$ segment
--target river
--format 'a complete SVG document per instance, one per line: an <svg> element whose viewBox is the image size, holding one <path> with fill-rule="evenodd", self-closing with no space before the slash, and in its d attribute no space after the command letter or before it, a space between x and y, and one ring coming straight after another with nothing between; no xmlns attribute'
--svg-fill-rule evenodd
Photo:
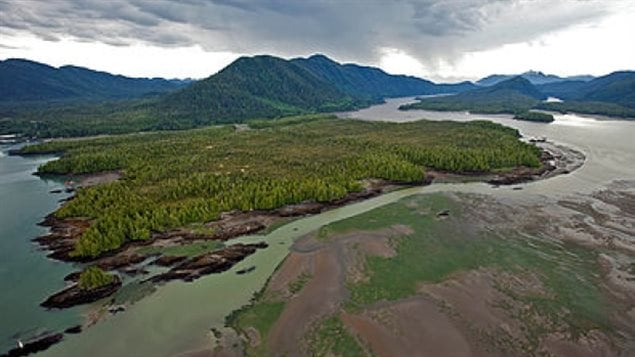
<svg viewBox="0 0 635 357"><path fill-rule="evenodd" d="M506 115L475 115L464 113L415 111L403 112L396 110L400 104L412 101L411 98L389 99L385 104L355 112L341 113L340 117L370 120L408 121L423 118L434 120L464 120L486 119L517 128L526 136L546 136L549 140L581 150L587 157L584 166L570 174L523 185L524 189L518 192L510 187L495 188L481 183L453 184L439 184L402 190L312 216L300 219L283 226L264 236L248 236L240 238L234 242L266 240L271 246L251 256L225 273L206 276L192 283L172 282L159 287L156 292L129 307L127 311L108 318L78 335L66 336L63 342L42 353L47 356L108 356L131 355L172 356L184 351L213 347L212 327L222 329L226 315L248 302L255 292L261 289L278 264L284 259L293 240L326 224L356 215L417 193L444 191L474 192L515 199L542 201L548 198L591 192L605 187L615 180L635 180L635 122L602 120L574 115L555 115L555 122L548 124L517 121ZM64 274L60 271L58 276L47 275L51 292ZM42 207L27 223L30 228L47 211ZM20 239L26 242L32 236L42 232L34 227L35 233L19 231ZM250 274L236 275L235 271L254 265L258 268ZM42 186L38 195L50 200L46 187ZM52 201L47 210L52 210L55 205ZM42 258L41 252L37 259L53 264ZM34 305L27 309L37 309ZM49 185L41 182L36 185Z"/></svg>

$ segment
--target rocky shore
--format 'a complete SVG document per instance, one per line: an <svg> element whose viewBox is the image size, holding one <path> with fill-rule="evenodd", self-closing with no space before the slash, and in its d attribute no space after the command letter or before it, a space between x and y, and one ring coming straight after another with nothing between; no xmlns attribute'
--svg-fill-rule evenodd
<svg viewBox="0 0 635 357"><path fill-rule="evenodd" d="M46 350L51 346L59 342L63 339L63 333L54 333L52 334L48 334L41 337L36 338L23 344L23 346L19 346L12 349L1 356L13 357L26 356L30 354Z"/></svg>
<svg viewBox="0 0 635 357"><path fill-rule="evenodd" d="M363 191L350 193L344 198L327 203L310 201L283 207L274 210L245 212L235 211L222 214L219 220L206 223L203 233L182 228L163 232L153 233L150 239L142 241L131 241L118 249L96 258L76 257L71 254L77 241L92 222L87 219L78 218L58 219L51 213L40 225L50 227L50 233L34 239L42 248L51 252L47 255L54 259L65 261L90 263L106 270L118 270L129 275L147 273L143 266L148 258L155 257L147 263L162 267L172 267L168 270L148 278L144 281L161 282L177 279L192 281L204 275L226 271L258 249L267 248L266 242L251 244L236 244L190 257L180 255L156 253L165 248L181 246L203 241L219 241L224 242L236 237L262 231L281 219L319 213L334 208L373 197L400 186L425 185L437 180L440 175L451 175L431 172L424 181L405 184L401 184L379 180L368 180ZM569 172L582 164L584 156L575 151L549 143L540 143L543 151L540 168L518 168L509 172L495 175L472 175L472 177L496 185L510 185L548 177L561 173ZM61 308L77 304L90 302L111 294L120 286L121 282L117 280L118 286L113 285L96 294L80 294L75 285L50 297L42 306ZM66 280L74 282L78 274L70 274ZM468 177L464 175L453 175L459 179ZM146 248L154 249L153 253L147 253Z"/></svg>
<svg viewBox="0 0 635 357"><path fill-rule="evenodd" d="M240 243L232 245L223 249L204 254L185 260L166 272L153 276L150 280L154 282L160 282L178 279L186 281L192 281L205 275L213 273L219 273L227 270L248 256L256 252L257 249L264 249L269 245L263 242L252 244L244 244Z"/></svg>
<svg viewBox="0 0 635 357"><path fill-rule="evenodd" d="M150 239L142 241L131 241L118 249L96 258L72 256L75 245L85 230L89 228L91 223L89 219L73 218L59 219L52 214L48 215L40 225L50 228L50 232L32 240L40 245L42 249L49 251L48 257L58 260L72 262L90 262L105 270L120 270L131 267L145 260L147 256L137 253L138 249L145 246L154 246L158 247L190 244L196 241L227 241L236 237L261 231L268 227L280 218L293 217L319 213L326 210L353 202L376 196L383 192L386 188L396 186L392 183L376 181L371 183L367 189L361 192L354 192L341 199L329 203L309 202L286 206L275 210L246 212L236 211L224 213L219 220L210 222L205 225L211 233L207 234L190 231L186 229L178 229L157 233L153 233ZM163 259L159 258L155 260L157 265L173 265L175 257L167 257Z"/></svg>
<svg viewBox="0 0 635 357"><path fill-rule="evenodd" d="M583 165L585 158L584 154L573 149L549 142L541 142L535 144L543 150L540 159L542 165L538 168L533 168L521 167L505 173L498 174L486 181L493 185L511 185L543 179L563 174L568 174Z"/></svg>
<svg viewBox="0 0 635 357"><path fill-rule="evenodd" d="M83 289L76 283L59 292L54 294L41 303L41 306L48 308L66 308L82 304L90 303L111 295L119 289L122 285L121 279L115 276L113 281L108 284L91 289Z"/></svg>

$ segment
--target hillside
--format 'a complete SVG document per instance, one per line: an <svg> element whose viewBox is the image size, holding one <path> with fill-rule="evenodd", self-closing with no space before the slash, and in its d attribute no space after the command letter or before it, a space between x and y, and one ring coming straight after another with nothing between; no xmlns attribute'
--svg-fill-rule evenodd
<svg viewBox="0 0 635 357"><path fill-rule="evenodd" d="M322 55L286 60L272 56L263 55L251 57L242 57L214 75L180 91L168 95L160 100L156 106L164 124L175 121L197 124L234 122L256 117L268 118L305 113L351 110L381 101L384 97L388 97L455 92L474 87L470 84L446 85L438 85L426 80L413 77L390 75L377 68L348 64L342 65Z"/></svg>
<svg viewBox="0 0 635 357"><path fill-rule="evenodd" d="M196 120L202 123L212 123L238 121L248 118L259 117L272 117L309 112L316 112L353 109L367 103L363 99L349 95L305 69L289 61L271 56L241 57L221 71L182 90L163 97L156 105L163 117L172 120Z"/></svg>
<svg viewBox="0 0 635 357"><path fill-rule="evenodd" d="M578 80L555 82L538 85L532 85L528 79L520 76L500 82L492 86L485 87L451 96L427 98L417 103L402 106L400 110L419 109L450 111L469 111L483 113L514 113L520 118L526 117L526 113L518 116L529 109L538 109L556 111L564 113L571 112L586 114L594 114L628 118L635 118L635 72L629 71L623 71L613 73L587 82ZM565 102L542 102L548 96L560 98Z"/></svg>
<svg viewBox="0 0 635 357"><path fill-rule="evenodd" d="M545 94L567 100L584 101L603 102L616 104L635 108L635 72L631 71L621 71L619 72L614 72L608 75L600 77L588 82L578 81L568 81L543 85L537 87Z"/></svg>
<svg viewBox="0 0 635 357"><path fill-rule="evenodd" d="M614 72L606 76L600 77L587 83L581 88L577 92L572 99L586 101L594 101L611 103L621 105L628 107L635 108L635 72L631 71L623 71L619 72Z"/></svg>
<svg viewBox="0 0 635 357"><path fill-rule="evenodd" d="M166 93L187 85L189 81L141 78L131 78L74 66L64 66L57 68L40 63L23 59L8 59L0 62L0 103L30 102L73 101L127 99L137 98Z"/></svg>
<svg viewBox="0 0 635 357"><path fill-rule="evenodd" d="M238 59L216 74L176 91L149 99L110 103L62 105L35 107L29 103L27 111L0 106L0 134L16 132L39 137L64 136L76 136L156 130L187 129L211 124L239 122L254 118L273 118L288 115L351 110L379 102L384 97L455 92L474 87L472 83L446 84L435 84L429 81L412 77L390 75L376 68L348 64L342 65L320 55L304 59L287 60L271 56L263 55Z"/></svg>
<svg viewBox="0 0 635 357"><path fill-rule="evenodd" d="M548 96L558 98L564 100L572 98L585 86L587 82L581 81L563 81L557 82L544 84L536 86L541 92Z"/></svg>
<svg viewBox="0 0 635 357"><path fill-rule="evenodd" d="M547 97L526 79L522 77L515 77L504 81L492 86L480 88L450 96L434 97L422 99L417 103L405 105L399 108L403 110L414 109L442 110L443 111L469 111L481 113L517 113L526 111Z"/></svg>
<svg viewBox="0 0 635 357"><path fill-rule="evenodd" d="M401 75L391 75L378 68L362 66L355 64L340 64L323 55L314 55L307 58L298 58L290 61L308 70L316 76L327 82L332 84L341 91L354 96L373 98L395 97L447 93L456 93L476 88L471 82L465 82L454 84L436 84L430 81L416 77Z"/></svg>

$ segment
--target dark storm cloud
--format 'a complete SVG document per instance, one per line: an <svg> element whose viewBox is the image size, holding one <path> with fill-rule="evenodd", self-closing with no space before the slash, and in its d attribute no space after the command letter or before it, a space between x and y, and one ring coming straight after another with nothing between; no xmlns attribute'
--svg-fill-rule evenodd
<svg viewBox="0 0 635 357"><path fill-rule="evenodd" d="M405 51L431 68L441 60L452 62L459 53L489 49L505 44L532 40L545 33L594 20L611 13L611 2L590 1L450 0L396 1L322 1L266 0L254 1L232 0L192 0L170 1L149 0L17 1L0 0L0 31L20 33L28 32L47 40L69 37L84 41L97 41L121 46L140 42L160 46L187 46L197 44L210 51L227 51L243 53L270 53L285 56L305 55L314 52L323 52L341 59L355 60L361 62L376 62L382 48L395 48Z"/></svg>

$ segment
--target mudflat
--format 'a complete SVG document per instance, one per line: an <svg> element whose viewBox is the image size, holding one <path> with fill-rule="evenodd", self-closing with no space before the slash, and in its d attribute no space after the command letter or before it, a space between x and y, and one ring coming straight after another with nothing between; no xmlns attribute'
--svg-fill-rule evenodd
<svg viewBox="0 0 635 357"><path fill-rule="evenodd" d="M230 323L241 337L245 354L291 355L464 356L514 356L537 355L564 356L625 356L635 352L635 316L632 312L635 293L635 241L630 233L635 225L635 215L630 203L635 183L617 181L601 191L560 199L518 200L481 194L455 193L416 195L352 218L327 225L295 242L288 257L271 278L262 294L249 306L238 312ZM276 309L262 309L275 304Z"/></svg>

